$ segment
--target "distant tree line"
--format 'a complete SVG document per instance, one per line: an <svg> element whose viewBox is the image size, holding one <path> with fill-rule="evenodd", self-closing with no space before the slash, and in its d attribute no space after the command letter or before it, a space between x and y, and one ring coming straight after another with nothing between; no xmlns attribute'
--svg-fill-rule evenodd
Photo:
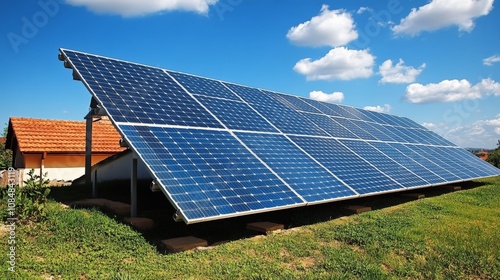
<svg viewBox="0 0 500 280"><path fill-rule="evenodd" d="M500 168L500 140L498 140L497 144L497 148L489 154L487 161L493 165L499 168Z"/></svg>

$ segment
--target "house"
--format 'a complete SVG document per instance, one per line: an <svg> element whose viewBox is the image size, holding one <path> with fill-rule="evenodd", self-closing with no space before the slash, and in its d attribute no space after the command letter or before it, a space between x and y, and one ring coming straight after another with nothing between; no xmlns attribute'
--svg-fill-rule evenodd
<svg viewBox="0 0 500 280"><path fill-rule="evenodd" d="M486 150L482 150L478 152L477 151L476 156L477 156L482 159L482 160L487 161L489 156L489 152L485 151Z"/></svg>
<svg viewBox="0 0 500 280"><path fill-rule="evenodd" d="M85 149L86 123L82 121L50 120L41 119L10 117L6 142L6 148L13 150L13 158L12 163L13 167L19 170L19 182L24 181L30 169L35 169L35 174L48 174L48 179L55 180L71 181L85 173ZM93 123L92 144L92 165L126 149L119 145L121 137L109 120L104 118Z"/></svg>

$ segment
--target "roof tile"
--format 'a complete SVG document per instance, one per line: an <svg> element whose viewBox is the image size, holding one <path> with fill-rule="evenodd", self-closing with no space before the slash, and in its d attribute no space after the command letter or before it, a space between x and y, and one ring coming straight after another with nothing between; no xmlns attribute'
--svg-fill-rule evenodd
<svg viewBox="0 0 500 280"><path fill-rule="evenodd" d="M12 117L10 121L21 152L25 153L36 152L77 152L75 153L85 152L85 141L86 123L82 121L50 120ZM102 120L93 123L92 144L92 152L115 153L125 150L119 144L121 137L109 120L103 118Z"/></svg>

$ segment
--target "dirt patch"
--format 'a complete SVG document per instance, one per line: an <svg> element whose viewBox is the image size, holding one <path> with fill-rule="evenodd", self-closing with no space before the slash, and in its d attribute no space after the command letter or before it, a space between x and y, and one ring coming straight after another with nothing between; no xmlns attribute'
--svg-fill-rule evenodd
<svg viewBox="0 0 500 280"><path fill-rule="evenodd" d="M2 224L0 226L0 238L3 237L8 236L10 231L10 230L6 225Z"/></svg>

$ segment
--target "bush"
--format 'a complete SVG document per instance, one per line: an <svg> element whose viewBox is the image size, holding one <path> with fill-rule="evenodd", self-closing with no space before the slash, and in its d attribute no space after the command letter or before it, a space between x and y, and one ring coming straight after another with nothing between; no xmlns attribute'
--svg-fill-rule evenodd
<svg viewBox="0 0 500 280"><path fill-rule="evenodd" d="M500 168L500 150L498 149L489 154L487 161L493 165L499 168Z"/></svg>
<svg viewBox="0 0 500 280"><path fill-rule="evenodd" d="M46 216L45 210L47 197L50 192L49 181L47 178L47 173L43 174L43 178L35 174L34 169L31 169L28 173L28 179L24 183L23 188L18 185L14 186L14 192L8 192L8 188L2 188L2 197L7 197L14 200L15 207L14 214L9 211L8 216L3 216L3 219L15 217L19 219L22 222L34 221L35 222L43 220ZM2 210L3 214L7 213L7 211Z"/></svg>

